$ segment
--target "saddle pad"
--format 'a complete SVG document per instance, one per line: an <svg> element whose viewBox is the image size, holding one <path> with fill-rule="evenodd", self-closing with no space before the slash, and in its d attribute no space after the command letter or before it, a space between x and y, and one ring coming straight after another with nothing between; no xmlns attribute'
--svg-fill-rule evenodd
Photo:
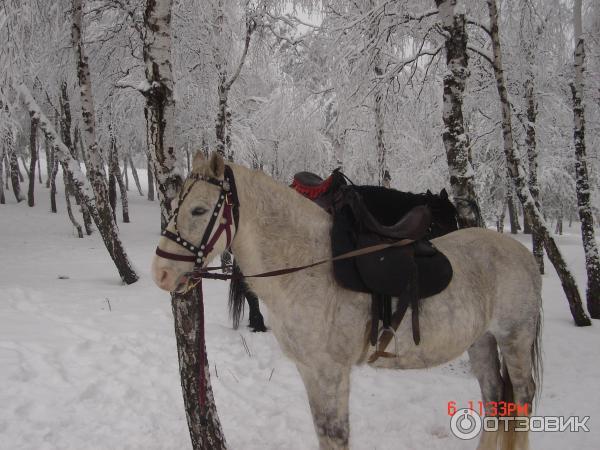
<svg viewBox="0 0 600 450"><path fill-rule="evenodd" d="M361 256L356 258L356 266L363 283L373 292L398 297L407 291L408 285L416 270L417 287L416 298L425 298L436 294L444 290L450 282L453 274L451 265L447 258L430 243L426 241L419 241L404 247L389 248L382 251ZM383 242L378 235L360 235L358 239L358 248L368 247Z"/></svg>
<svg viewBox="0 0 600 450"><path fill-rule="evenodd" d="M452 277L452 267L447 258L428 241L419 241L407 246L390 248L377 252L346 260L334 261L334 276L339 284L348 289L359 292L380 294L398 297L405 293L409 283L416 271L418 283L417 298L424 298L434 295L444 290L450 282ZM344 208L340 211L335 213L331 236L333 256L335 256L352 250L382 243L384 239L377 235L356 233L353 214Z"/></svg>

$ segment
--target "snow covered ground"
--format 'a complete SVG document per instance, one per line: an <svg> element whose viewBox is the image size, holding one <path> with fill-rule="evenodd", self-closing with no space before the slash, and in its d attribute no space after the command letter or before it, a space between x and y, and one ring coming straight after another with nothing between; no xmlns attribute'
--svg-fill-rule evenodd
<svg viewBox="0 0 600 450"><path fill-rule="evenodd" d="M169 296L152 285L148 267L158 238L159 220L157 205L130 191L131 224L120 224L125 245L142 279L130 287L122 285L97 233L84 239L75 238L60 194L59 214L50 214L47 189L37 185L37 207L15 204L12 192L6 192L8 205L0 205L0 450L32 449L190 449L180 389ZM316 449L317 444L302 383L294 366L282 354L272 334L233 330L227 316L225 282L205 282L208 353L218 410L230 449ZM399 372L359 367L353 371L351 403L351 445L353 449L475 449L476 441L461 441L450 434L447 401L465 405L470 400L479 400L478 386L464 357L436 369ZM600 321L585 329L574 327L555 272L547 265L549 274L544 276L544 383L538 414L591 416L588 433L536 433L531 437L534 450L600 449ZM577 277L582 291L585 286L584 258L577 228L572 228L558 241ZM245 352L244 339L251 353Z"/></svg>

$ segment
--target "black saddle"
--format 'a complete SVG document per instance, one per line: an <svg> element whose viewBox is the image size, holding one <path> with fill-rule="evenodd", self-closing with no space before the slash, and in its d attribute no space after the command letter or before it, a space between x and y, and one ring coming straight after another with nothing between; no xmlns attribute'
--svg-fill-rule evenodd
<svg viewBox="0 0 600 450"><path fill-rule="evenodd" d="M347 183L344 175L337 169L326 181L308 171L295 175L292 186L302 194L314 200L333 215L333 225L331 231L332 256L383 243L390 243L409 238L413 243L334 262L333 266L335 279L342 286L350 290L372 294L371 344L376 345L379 332L379 322L383 321L383 327L398 326L408 307L412 308L413 335L416 345L420 340L418 321L418 310L419 300L436 294L444 290L452 279L452 267L447 258L427 239L432 219L431 210L425 205L416 206L407 212L399 213L400 205L388 204L384 214L381 204L382 198L369 197L368 203L360 192L362 187ZM396 310L392 314L392 298L398 298Z"/></svg>

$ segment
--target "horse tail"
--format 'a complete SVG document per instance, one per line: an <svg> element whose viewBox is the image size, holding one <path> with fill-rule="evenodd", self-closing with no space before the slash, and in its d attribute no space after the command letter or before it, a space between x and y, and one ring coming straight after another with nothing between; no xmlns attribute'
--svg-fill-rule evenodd
<svg viewBox="0 0 600 450"><path fill-rule="evenodd" d="M534 340L531 353L531 361L533 374L533 378L535 385L534 401L537 408L541 394L543 378L543 368L542 345L541 339L542 331L542 308L540 302L540 313L537 318L537 320Z"/></svg>
<svg viewBox="0 0 600 450"><path fill-rule="evenodd" d="M236 329L239 327L240 318L242 317L244 312L245 294L247 286L243 278L241 278L242 273L240 268L234 261L233 266L233 277L230 283L229 290L229 299L228 303L229 309L229 314L233 322L233 328Z"/></svg>

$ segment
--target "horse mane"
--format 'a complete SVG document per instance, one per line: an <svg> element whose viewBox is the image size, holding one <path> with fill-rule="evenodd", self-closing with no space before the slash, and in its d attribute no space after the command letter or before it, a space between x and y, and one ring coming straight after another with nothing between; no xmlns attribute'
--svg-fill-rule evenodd
<svg viewBox="0 0 600 450"><path fill-rule="evenodd" d="M448 214L453 214L455 211L454 206L447 200L442 199L439 195L428 193L417 193L405 192L378 186L363 185L354 187L360 193L372 214L379 218L383 225L390 226L397 222L408 212L416 206L425 205L429 206L434 210ZM393 204L393 208L389 207Z"/></svg>

